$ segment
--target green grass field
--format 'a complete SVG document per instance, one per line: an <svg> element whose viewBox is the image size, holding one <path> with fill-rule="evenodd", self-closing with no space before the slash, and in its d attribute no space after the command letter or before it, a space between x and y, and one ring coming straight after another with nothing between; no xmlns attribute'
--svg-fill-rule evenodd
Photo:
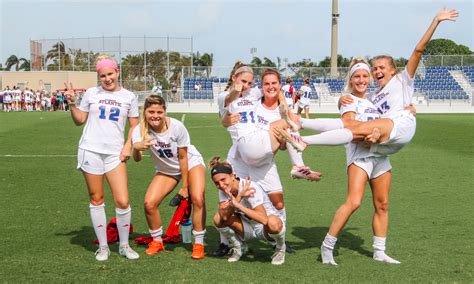
<svg viewBox="0 0 474 284"><path fill-rule="evenodd" d="M191 245L167 245L165 252L153 257L146 256L144 247L136 248L142 257L136 261L128 261L118 255L117 245L111 245L112 255L106 263L98 263L94 257L95 246L91 241L95 238L89 216L87 191L82 175L76 169L76 155L78 141L83 128L75 126L67 113L0 113L0 194L1 222L0 239L2 256L0 262L0 282L245 282L449 282L473 283L474 279L474 208L473 204L474 174L474 116L470 114L434 115L418 115L418 129L414 140L402 151L391 158L393 169L393 182L390 203L390 218L387 252L403 263L397 267L372 261L371 194L368 189L362 206L351 218L340 238L335 253L339 267L324 266L319 262L320 246L335 211L344 200L346 191L344 147L313 147L304 152L305 163L324 174L324 179L317 183L289 179L289 160L286 152L277 153L277 163L284 188L288 219L287 241L298 251L294 254L287 254L284 266L275 267L270 264L271 248L263 243L250 243L252 254L231 265L224 259L209 257L197 262L190 258ZM230 144L229 134L218 124L217 114L187 114L185 123L190 133L192 141L207 161L213 154L225 157ZM154 171L150 159L146 158L141 163L129 162L129 188L135 237L147 233L147 228L143 210L143 198ZM208 216L206 242L208 255L217 247L218 234L211 224L217 203L217 191L208 176L206 194ZM161 207L163 223L167 225L175 209L168 206L169 197ZM107 192L106 209L109 220L115 215L111 195ZM182 114L170 114L180 120Z"/></svg>

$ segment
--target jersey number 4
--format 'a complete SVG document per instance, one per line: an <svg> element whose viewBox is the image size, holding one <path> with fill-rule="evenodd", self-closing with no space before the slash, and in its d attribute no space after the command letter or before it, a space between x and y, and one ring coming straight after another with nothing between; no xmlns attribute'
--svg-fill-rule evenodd
<svg viewBox="0 0 474 284"><path fill-rule="evenodd" d="M110 112L108 118L109 120L114 121L118 121L120 113L120 109L116 107L112 107L111 109L110 107ZM102 105L99 107L100 113L99 118L102 119L106 119L106 106Z"/></svg>

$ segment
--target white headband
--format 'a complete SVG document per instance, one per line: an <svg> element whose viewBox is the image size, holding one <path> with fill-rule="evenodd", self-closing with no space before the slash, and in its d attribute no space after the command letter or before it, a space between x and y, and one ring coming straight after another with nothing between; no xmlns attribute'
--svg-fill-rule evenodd
<svg viewBox="0 0 474 284"><path fill-rule="evenodd" d="M247 66L241 66L243 67L239 67L234 73L234 75L236 75L240 73L247 72L252 73L253 75L253 71L252 68L251 68Z"/></svg>
<svg viewBox="0 0 474 284"><path fill-rule="evenodd" d="M349 74L350 74L350 78L357 70L366 70L370 75L370 68L367 64L363 62L359 62L351 67Z"/></svg>

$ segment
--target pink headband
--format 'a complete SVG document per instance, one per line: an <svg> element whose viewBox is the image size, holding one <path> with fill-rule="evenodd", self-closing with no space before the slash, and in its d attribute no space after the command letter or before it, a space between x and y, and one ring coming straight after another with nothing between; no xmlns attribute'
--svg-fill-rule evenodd
<svg viewBox="0 0 474 284"><path fill-rule="evenodd" d="M111 59L103 59L99 61L98 61L96 65L96 71L98 72L103 68L111 68L118 72L118 67L116 63L116 62Z"/></svg>

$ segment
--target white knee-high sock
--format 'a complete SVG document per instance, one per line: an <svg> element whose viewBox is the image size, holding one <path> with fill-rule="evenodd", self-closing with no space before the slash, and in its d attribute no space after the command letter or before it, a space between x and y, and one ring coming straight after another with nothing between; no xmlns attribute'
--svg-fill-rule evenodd
<svg viewBox="0 0 474 284"><path fill-rule="evenodd" d="M392 258L385 253L386 245L386 237L380 237L374 236L373 239L373 246L374 250L373 259L375 260L384 262L392 264L400 264L400 262L399 261Z"/></svg>
<svg viewBox="0 0 474 284"><path fill-rule="evenodd" d="M220 238L220 243L222 243L226 245L229 245L228 239L220 233L219 232Z"/></svg>
<svg viewBox="0 0 474 284"><path fill-rule="evenodd" d="M204 238L206 231L207 230L199 231L200 232L193 230L192 229L192 233L194 237L194 243L197 244L204 244Z"/></svg>
<svg viewBox="0 0 474 284"><path fill-rule="evenodd" d="M105 204L103 203L99 205L95 205L91 204L89 206L91 218L95 233L97 237L99 242L99 246L103 247L107 247L108 245L107 241L106 228L107 224L106 223Z"/></svg>
<svg viewBox="0 0 474 284"><path fill-rule="evenodd" d="M328 234L327 234L323 242L321 247L321 251L322 263L325 264L337 265L333 257L333 252L335 245L337 241L337 238Z"/></svg>
<svg viewBox="0 0 474 284"><path fill-rule="evenodd" d="M162 242L163 227L162 226L156 230L153 230L149 229L150 234L154 241Z"/></svg>
<svg viewBox="0 0 474 284"><path fill-rule="evenodd" d="M131 210L130 206L124 209L118 208L116 208L116 213L117 227L119 235L119 239L120 245L128 245L129 238L129 234L131 218Z"/></svg>
<svg viewBox="0 0 474 284"><path fill-rule="evenodd" d="M330 146L347 144L351 142L353 138L352 132L345 128L341 129L338 129L325 132L316 135L306 136L301 137L304 142L309 145L326 145Z"/></svg>
<svg viewBox="0 0 474 284"><path fill-rule="evenodd" d="M304 160L303 162L302 152L298 152L291 144L287 142L286 145L287 150L289 155L292 166L304 166Z"/></svg>
<svg viewBox="0 0 474 284"><path fill-rule="evenodd" d="M337 119L324 118L312 119L307 119L301 118L301 124L303 129L305 129L312 130L320 132L324 132L337 129L341 129L345 127L341 119L337 118Z"/></svg>
<svg viewBox="0 0 474 284"><path fill-rule="evenodd" d="M229 227L220 228L216 227L216 228L222 236L223 236L227 239L230 246L234 248L239 248L241 247L241 243L237 238L235 232Z"/></svg>
<svg viewBox="0 0 474 284"><path fill-rule="evenodd" d="M277 208L277 212L278 211L280 216L281 216L283 222L286 224L287 217L286 214L286 207L283 208L279 210Z"/></svg>
<svg viewBox="0 0 474 284"><path fill-rule="evenodd" d="M276 243L276 249L278 250L283 249L281 248L285 245L286 227L284 222L283 225L282 229L279 233L275 234L268 234Z"/></svg>

